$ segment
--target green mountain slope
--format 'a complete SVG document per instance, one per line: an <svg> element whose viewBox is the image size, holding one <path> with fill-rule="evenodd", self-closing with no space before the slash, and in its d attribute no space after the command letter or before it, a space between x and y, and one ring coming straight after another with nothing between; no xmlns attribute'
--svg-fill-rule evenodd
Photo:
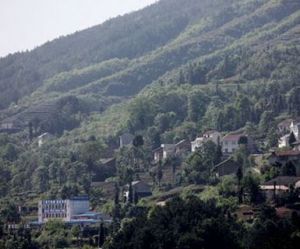
<svg viewBox="0 0 300 249"><path fill-rule="evenodd" d="M195 76L192 83L205 83L215 79L229 78L242 69L240 64L245 63L244 58L255 55L260 50L272 45L297 43L297 33L299 21L299 3L292 1L269 1L265 0L255 1L204 1L200 3L196 1L168 1L160 2L139 12L114 19L94 28L54 41L28 53L10 56L0 61L0 84L3 88L1 102L4 107L17 99L27 106L36 102L41 102L69 94L78 96L82 95L97 94L97 98L106 99L111 96L123 97L135 95L146 86L153 82L167 79L174 82L178 77L179 68L188 72L191 63L201 64L198 68L194 68L195 74L202 75L199 79ZM231 69L230 75L218 75L220 64L228 54L235 54L230 62L237 69ZM288 34L294 38L285 39ZM32 97L21 100L33 93Z"/></svg>
<svg viewBox="0 0 300 249"><path fill-rule="evenodd" d="M202 1L200 6L197 1L176 1L163 1L138 12L127 15L110 20L101 25L89 29L48 43L30 52L8 56L0 60L0 83L2 95L0 96L2 106L6 107L11 101L15 101L32 92L38 87L42 85L46 79L53 76L58 73L88 66L114 58L137 58L165 44L176 37L194 20L213 11L218 1Z"/></svg>
<svg viewBox="0 0 300 249"><path fill-rule="evenodd" d="M2 156L6 168L11 174L3 192L35 191L57 195L65 183L79 185L81 192L92 181L101 181L114 174L103 167L99 158L111 157L118 144L118 135L126 131L143 135L148 149L153 149L161 143L174 143L186 138L193 139L199 132L213 128L223 132L246 129L259 139L266 139L268 146L275 145L270 138L274 131L277 121L287 116L296 116L300 114L299 97L300 59L300 2L288 0L163 0L140 11L110 20L103 24L48 43L30 52L16 54L0 59L0 101L2 110L0 116L2 122L13 119L23 122L23 129L15 135L2 138ZM36 136L48 131L58 136L40 150L35 146Z"/></svg>

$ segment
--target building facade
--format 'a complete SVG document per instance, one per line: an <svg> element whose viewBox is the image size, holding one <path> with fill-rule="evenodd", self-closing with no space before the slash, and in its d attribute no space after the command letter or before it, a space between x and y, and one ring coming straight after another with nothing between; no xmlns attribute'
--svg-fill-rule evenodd
<svg viewBox="0 0 300 249"><path fill-rule="evenodd" d="M141 181L136 181L132 182L132 197L134 202L136 202L141 198L147 197L152 195L152 193L150 185L145 182ZM128 201L129 199L129 185L126 186L126 190L124 193L125 200Z"/></svg>
<svg viewBox="0 0 300 249"><path fill-rule="evenodd" d="M167 158L172 156L175 155L176 149L176 145L174 144L162 144L161 146L163 149L163 159L167 159Z"/></svg>
<svg viewBox="0 0 300 249"><path fill-rule="evenodd" d="M278 143L278 147L281 148L289 147L289 142L290 134L286 134L288 135L285 135L279 138Z"/></svg>
<svg viewBox="0 0 300 249"><path fill-rule="evenodd" d="M294 132L293 133L295 136L296 140L299 140L300 136L299 138L300 132L300 123L295 121L292 121L290 127L290 132Z"/></svg>
<svg viewBox="0 0 300 249"><path fill-rule="evenodd" d="M240 134L229 134L224 137L222 143L222 152L225 154L231 154L235 152L239 147L239 139L244 135Z"/></svg>
<svg viewBox="0 0 300 249"><path fill-rule="evenodd" d="M90 208L89 203L88 197L74 197L74 198L66 200L43 200L39 201L38 208L38 220L41 224L42 223L46 222L51 219L60 219L66 222L70 222L74 217L74 216L88 212Z"/></svg>
<svg viewBox="0 0 300 249"><path fill-rule="evenodd" d="M126 146L131 146L133 141L134 137L132 134L128 133L126 133L122 134L119 138L119 144L120 148L122 148Z"/></svg>
<svg viewBox="0 0 300 249"><path fill-rule="evenodd" d="M215 143L216 144L220 144L221 142L222 136L220 132L213 130L209 131L208 131L203 134L202 137L198 137L193 141L191 143L191 151L193 152L197 151L195 150L200 147L205 143L209 141L211 141Z"/></svg>
<svg viewBox="0 0 300 249"><path fill-rule="evenodd" d="M52 136L51 134L47 132L45 133L41 134L43 135L38 136L38 147L40 147L46 142L53 138L53 134Z"/></svg>

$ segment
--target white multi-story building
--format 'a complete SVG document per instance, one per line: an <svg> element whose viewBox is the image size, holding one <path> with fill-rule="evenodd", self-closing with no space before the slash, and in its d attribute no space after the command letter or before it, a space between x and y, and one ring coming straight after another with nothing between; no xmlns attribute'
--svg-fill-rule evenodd
<svg viewBox="0 0 300 249"><path fill-rule="evenodd" d="M239 140L242 136L246 136L242 134L228 134L223 138L222 145L222 152L225 154L230 154L235 152L239 147Z"/></svg>
<svg viewBox="0 0 300 249"><path fill-rule="evenodd" d="M38 208L38 221L41 223L47 222L50 219L60 219L64 221L68 222L72 220L74 216L88 212L90 208L89 203L88 197L76 197L66 200L43 200L39 201Z"/></svg>

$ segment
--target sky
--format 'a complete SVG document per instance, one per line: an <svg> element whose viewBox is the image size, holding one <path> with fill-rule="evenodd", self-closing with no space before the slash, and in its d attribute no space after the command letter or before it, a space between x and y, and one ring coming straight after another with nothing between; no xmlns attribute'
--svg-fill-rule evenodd
<svg viewBox="0 0 300 249"><path fill-rule="evenodd" d="M137 10L156 2L156 0L0 0L0 57L19 51L31 50L35 47L60 36L70 34L101 23L110 18Z"/></svg>

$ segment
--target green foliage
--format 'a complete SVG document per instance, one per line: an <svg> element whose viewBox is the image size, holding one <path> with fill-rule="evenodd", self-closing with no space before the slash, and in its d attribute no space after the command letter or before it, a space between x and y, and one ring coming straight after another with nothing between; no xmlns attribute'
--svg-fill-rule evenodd
<svg viewBox="0 0 300 249"><path fill-rule="evenodd" d="M221 158L220 157L220 153L218 153L219 147L214 142L210 141L204 143L201 147L197 149L197 151L190 155L187 159L185 163L186 163L186 167L184 169L184 174L187 179L187 181L193 183L197 184L201 184L208 183L210 177L213 166L220 162Z"/></svg>
<svg viewBox="0 0 300 249"><path fill-rule="evenodd" d="M261 191L259 186L260 182L259 178L256 176L251 174L247 174L249 175L244 176L242 182L242 186L244 193L247 193L249 197L248 201L251 203L258 203L262 201L263 200Z"/></svg>
<svg viewBox="0 0 300 249"><path fill-rule="evenodd" d="M48 221L41 232L41 233L37 239L37 241L41 247L42 248L64 248L69 246L70 244L70 239L69 241L70 236L69 232L66 228L63 222L62 222L58 220L54 220L52 221Z"/></svg>
<svg viewBox="0 0 300 249"><path fill-rule="evenodd" d="M5 204L1 203L0 216L0 222L3 223L7 224L8 223L19 223L20 221L20 216L17 209L16 205L10 202L6 202Z"/></svg>
<svg viewBox="0 0 300 249"><path fill-rule="evenodd" d="M103 193L101 189L91 188L92 181L102 181L117 174L120 184L131 186L132 181L140 179L140 174L150 174L154 184L160 185L164 174L164 167L172 167L173 186L178 184L176 172L183 160L184 169L181 178L189 183L205 184L212 183L211 168L222 160L221 147L211 143L204 144L198 151L186 158L175 157L151 166L151 150L159 147L161 143L175 143L183 139L193 140L200 132L213 129L224 132L242 129L248 134L256 138L266 138L267 148L276 146L278 139L275 123L279 115L299 116L300 104L299 100L300 54L297 31L300 19L300 4L296 1L246 0L203 0L200 5L198 0L163 0L143 10L110 20L101 25L48 43L30 52L19 53L0 59L0 97L1 121L8 117L23 122L22 132L0 136L0 197L22 196L25 200L30 195L65 199L80 194L89 194L93 208L99 208L103 203ZM240 147L233 158L241 166L236 178L226 177L215 186L208 186L200 195L204 202L193 197L173 200L164 207L156 207L146 215L138 212L138 208L126 207L122 211L117 188L114 206L109 202L101 208L114 215L113 235L105 244L104 248L173 248L278 248L294 248L299 242L299 226L265 214L269 211L273 214L274 210L263 209L262 214L252 225L236 222L230 215L241 201L257 204L262 200L257 176L247 174L248 169L252 166L247 148L248 141L244 138L239 141ZM18 235L6 234L5 230L0 230L0 248L69 248L71 236L79 237L77 226L72 229L72 234L58 221L52 221L36 234L37 247L25 231L17 231ZM118 145L118 135L126 130L136 135L132 148L122 148L117 154L117 169L104 166L99 159L112 156ZM19 222L20 218L14 204L1 205L0 227L6 222ZM57 136L38 149L35 145L37 136L47 131ZM282 175L295 175L295 166L289 164L282 166ZM268 168L263 176L268 179L280 174L276 168ZM129 213L130 219L124 220L119 230L120 218ZM290 145L296 140L291 136Z"/></svg>
<svg viewBox="0 0 300 249"><path fill-rule="evenodd" d="M15 135L0 136L0 174L1 178L0 197L22 193L26 195L31 191L53 197L67 197L81 193L99 196L101 191L92 192L91 181L101 181L116 175L116 170L102 165L100 158L111 157L117 146L117 135L126 130L143 136L143 142L129 150L125 149L119 153L118 172L123 184L139 178L139 174L148 173L150 165L151 151L162 143L175 143L183 139L193 140L199 133L209 129L216 129L222 132L232 131L243 128L254 136L267 137L268 148L277 144L274 120L281 114L299 115L299 51L295 31L300 20L299 3L292 1L247 0L239 1L206 0L202 1L164 0L144 10L111 20L97 27L62 38L29 52L12 55L0 60L0 96L2 112L1 119L10 117L23 119L25 130ZM211 168L221 160L220 148L212 145L204 147L186 160L184 174L186 182L201 183L210 183ZM38 149L35 145L35 137L43 132L49 132L58 136ZM252 166L244 145L234 158L246 169ZM154 179L158 180L162 174L161 168L154 166ZM36 116L28 113L46 112L46 117ZM46 109L53 104L55 111ZM95 200L93 205L101 204Z"/></svg>
<svg viewBox="0 0 300 249"><path fill-rule="evenodd" d="M167 203L166 207L156 207L148 213L148 216L143 216L123 222L120 230L114 235L112 239L106 242L104 248L108 249L119 248L199 248L218 248L221 244L227 248L240 248L235 240L235 231L239 226L232 221L226 219L222 214L222 209L216 208L214 202L203 202L195 197L188 197L187 200L177 198ZM218 236L218 240L214 240L215 236ZM233 224L237 225L235 229Z"/></svg>

